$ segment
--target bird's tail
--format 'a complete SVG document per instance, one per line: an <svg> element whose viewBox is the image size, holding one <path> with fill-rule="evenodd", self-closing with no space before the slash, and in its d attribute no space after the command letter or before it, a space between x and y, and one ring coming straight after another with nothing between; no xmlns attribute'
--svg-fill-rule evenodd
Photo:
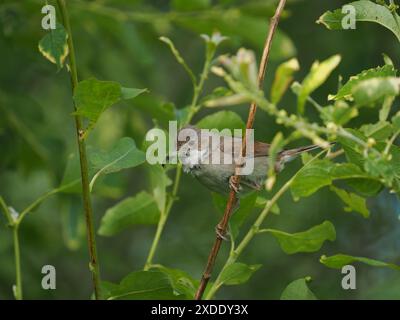
<svg viewBox="0 0 400 320"><path fill-rule="evenodd" d="M308 145L310 146L306 146L292 149L287 150L283 150L280 154L281 161L286 162L288 162L294 159L299 155L304 152L307 152L315 149L319 149L322 147L318 145ZM335 143L333 142L329 144L332 145Z"/></svg>

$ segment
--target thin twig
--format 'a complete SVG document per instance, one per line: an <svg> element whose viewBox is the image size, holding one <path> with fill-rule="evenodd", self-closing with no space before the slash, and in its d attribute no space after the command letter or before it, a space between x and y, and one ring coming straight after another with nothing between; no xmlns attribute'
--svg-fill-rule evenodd
<svg viewBox="0 0 400 320"><path fill-rule="evenodd" d="M94 228L93 215L89 183L88 164L84 139L82 139L83 129L81 118L77 115L75 115L75 121L81 171L82 195L83 200L86 223L90 262L89 266L92 274L92 278L94 289L94 294L96 299L101 299L100 273L98 261L97 250ZM78 84L78 78L75 54L73 41L70 23L66 4L64 0L57 0L58 6L59 7L63 22L68 35L67 42L69 50L69 58L71 82L72 86L73 93ZM74 107L76 109L75 104Z"/></svg>
<svg viewBox="0 0 400 320"><path fill-rule="evenodd" d="M269 31L266 39L258 74L258 87L261 89L263 85L267 65L271 46L275 31L279 21L282 12L286 2L286 0L280 0L280 1L274 15L271 19L269 27ZM201 300L209 280L220 248L223 240L221 236L217 234L214 244L210 252L204 273L203 273L200 284L195 296L195 300ZM233 208L237 201L235 192L231 190L224 214L218 226L218 228L221 234L225 234L226 232L230 216ZM253 102L250 107L246 128L250 130L253 126L255 116L257 108L257 104ZM242 155L246 155L246 131L245 133L242 145ZM234 181L236 186L238 186L240 181L240 175L235 175Z"/></svg>

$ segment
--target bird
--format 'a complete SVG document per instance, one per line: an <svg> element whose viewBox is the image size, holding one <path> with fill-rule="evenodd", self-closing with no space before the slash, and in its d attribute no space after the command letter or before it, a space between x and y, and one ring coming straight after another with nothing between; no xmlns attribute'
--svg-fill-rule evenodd
<svg viewBox="0 0 400 320"><path fill-rule="evenodd" d="M210 190L217 193L226 194L232 190L240 196L254 190L260 190L267 177L270 162L269 160L271 145L267 143L258 141L254 141L253 150L250 150L242 160L241 167L245 165L247 161L252 160L254 165L251 173L247 175L241 175L239 185L237 187L234 179L236 171L237 164L233 161L226 163L224 159L235 159L241 152L242 138L223 135L218 132L213 131L209 131L203 136L200 129L194 126L188 126L179 130L178 134L177 147L178 158L182 164L183 171L190 174L196 178L199 182ZM286 163L291 161L301 154L322 147L314 144L312 145L304 146L291 149L282 150L276 154L274 169L277 174L284 169ZM212 156L219 152L219 162L212 162ZM188 136L189 131L183 132L188 129L193 133ZM212 141L217 141L213 145Z"/></svg>

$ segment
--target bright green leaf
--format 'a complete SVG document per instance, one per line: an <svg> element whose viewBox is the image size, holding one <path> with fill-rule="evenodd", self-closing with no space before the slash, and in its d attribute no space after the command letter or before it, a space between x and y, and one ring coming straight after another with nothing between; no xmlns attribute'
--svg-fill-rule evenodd
<svg viewBox="0 0 400 320"><path fill-rule="evenodd" d="M371 266L378 267L385 267L397 270L400 270L400 266L390 263L380 261L373 259L362 257L358 257L343 254L339 254L328 257L324 255L320 257L320 262L330 268L339 269L346 265L351 264L355 262L361 262Z"/></svg>
<svg viewBox="0 0 400 320"><path fill-rule="evenodd" d="M273 104L277 104L281 99L283 95L293 80L293 74L300 69L298 60L295 58L290 59L290 60L283 63L279 65L275 73L275 77L271 89L270 99Z"/></svg>
<svg viewBox="0 0 400 320"><path fill-rule="evenodd" d="M374 22L379 24L383 26L392 31L400 42L400 29L398 21L399 21L397 14L393 15L391 11L385 6L377 4L371 1L362 0L349 3L347 4L354 7L356 15L356 22ZM317 22L322 24L329 29L334 30L343 30L342 24L343 18L349 13L342 13L342 8L341 8L333 11L334 12L329 11L325 12L318 20Z"/></svg>
<svg viewBox="0 0 400 320"><path fill-rule="evenodd" d="M65 60L68 55L68 49L67 40L68 36L64 28L61 24L57 24L55 29L50 29L46 35L39 41L39 50L46 59L55 64L56 64L58 69L60 69L63 67Z"/></svg>
<svg viewBox="0 0 400 320"><path fill-rule="evenodd" d="M133 225L148 225L155 224L158 222L160 214L153 196L143 191L133 197L130 197L118 203L114 206L108 209L102 219L98 233L103 236L111 236Z"/></svg>
<svg viewBox="0 0 400 320"><path fill-rule="evenodd" d="M229 285L235 285L244 283L248 281L254 272L258 270L261 266L260 264L254 265L248 265L241 263L234 263L227 266L222 272L220 276L220 280L222 284Z"/></svg>
<svg viewBox="0 0 400 320"><path fill-rule="evenodd" d="M283 251L288 254L292 254L300 252L313 252L318 251L326 240L334 241L336 238L336 234L335 229L332 223L328 221L325 221L321 224L313 227L306 231L292 234L277 230L271 229L267 229L264 231L271 233L278 241Z"/></svg>
<svg viewBox="0 0 400 320"><path fill-rule="evenodd" d="M372 78L367 80L363 80L354 87L352 91L352 94L357 105L362 106L367 106L372 105L386 97L391 96L397 96L400 91L400 78L390 77L386 77L384 78Z"/></svg>
<svg viewBox="0 0 400 320"><path fill-rule="evenodd" d="M316 296L313 293L309 288L307 284L307 282L311 281L311 277L308 277L304 278L298 279L290 283L284 290L281 295L280 299L283 300L317 300Z"/></svg>
<svg viewBox="0 0 400 320"><path fill-rule="evenodd" d="M339 55L335 55L319 63L318 61L314 62L309 73L303 81L298 95L298 112L303 115L306 101L308 96L320 86L324 83L331 73L338 65L341 59Z"/></svg>
<svg viewBox="0 0 400 320"><path fill-rule="evenodd" d="M335 99L333 100L345 99L349 100L353 100L352 93L355 87L360 83L365 80L373 78L381 78L393 76L396 76L396 71L392 65L383 65L385 66L365 70L358 74L354 76L350 77L346 84L341 87L336 95L331 95L327 98L330 100Z"/></svg>
<svg viewBox="0 0 400 320"><path fill-rule="evenodd" d="M345 209L347 211L354 211L360 213L363 217L368 218L370 214L370 213L366 205L366 201L365 198L359 196L353 193L350 193L344 190L331 186L331 190L335 192L342 200L347 206Z"/></svg>

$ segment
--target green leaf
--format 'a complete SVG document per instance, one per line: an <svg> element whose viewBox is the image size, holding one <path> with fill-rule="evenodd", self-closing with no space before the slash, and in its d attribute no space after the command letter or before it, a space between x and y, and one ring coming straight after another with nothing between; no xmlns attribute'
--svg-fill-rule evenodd
<svg viewBox="0 0 400 320"><path fill-rule="evenodd" d="M337 100L334 105L330 105L323 108L320 115L326 124L327 123L332 122L339 125L343 125L345 124L358 115L358 109L355 107L350 107L347 103L342 100Z"/></svg>
<svg viewBox="0 0 400 320"><path fill-rule="evenodd" d="M282 97L285 92L293 80L293 74L300 69L298 60L295 58L293 58L279 65L275 73L275 77L271 88L270 99L273 104L278 104Z"/></svg>
<svg viewBox="0 0 400 320"><path fill-rule="evenodd" d="M245 124L241 118L237 113L230 111L220 111L215 113L214 113L203 118L197 123L196 127L203 129L216 129L220 130L227 129L233 130L234 129L245 129Z"/></svg>
<svg viewBox="0 0 400 320"><path fill-rule="evenodd" d="M167 275L161 272L155 271L134 271L127 276L118 284L105 283L107 290L107 300L114 300L121 299L126 300L155 300L176 299L181 298L173 293L173 288Z"/></svg>
<svg viewBox="0 0 400 320"><path fill-rule="evenodd" d="M314 193L318 190L323 187L331 184L332 180L329 173L333 165L333 163L328 160L317 160L303 169L298 173L291 185L291 190L292 194L295 199L301 197L306 197Z"/></svg>
<svg viewBox="0 0 400 320"><path fill-rule="evenodd" d="M330 100L335 99L333 100L345 99L349 100L353 100L352 93L354 89L357 85L363 81L368 79L385 77L396 76L396 71L392 65L383 65L385 66L365 70L358 74L354 76L350 77L346 84L341 87L336 95L329 95L328 98Z"/></svg>
<svg viewBox="0 0 400 320"><path fill-rule="evenodd" d="M357 105L362 106L367 106L375 104L375 103L383 100L383 98L390 96L398 96L400 89L400 78L390 77L383 78L372 78L367 80L363 80L352 89L352 94Z"/></svg>
<svg viewBox="0 0 400 320"><path fill-rule="evenodd" d="M127 198L108 209L102 219L98 233L103 236L111 236L133 225L146 225L157 224L160 216L160 213L158 209L154 197L143 191L136 195L137 196Z"/></svg>
<svg viewBox="0 0 400 320"><path fill-rule="evenodd" d="M374 22L379 24L392 31L400 42L400 30L398 22L398 16L396 13L394 14L385 6L377 4L371 1L360 0L362 1L358 1L352 2L348 4L354 7L356 15L356 22ZM343 30L342 23L343 19L347 13L342 13L342 8L341 8L333 11L334 12L329 11L325 12L316 22L324 25L329 29L334 30Z"/></svg>
<svg viewBox="0 0 400 320"><path fill-rule="evenodd" d="M111 81L101 81L91 77L90 79L79 82L74 92L74 99L77 109L76 114L84 117L88 119L90 123L90 126L94 126L101 114L112 105L123 99L131 99L147 91L146 89L140 89L122 88L119 83Z"/></svg>
<svg viewBox="0 0 400 320"><path fill-rule="evenodd" d="M307 97L321 85L323 84L331 73L339 64L341 59L339 55L335 55L325 60L320 63L319 61L314 62L309 73L303 81L300 88L298 96L298 112L303 115L304 109Z"/></svg>
<svg viewBox="0 0 400 320"><path fill-rule="evenodd" d="M397 114L393 116L391 120L393 125L394 130L396 131L400 130L400 112L397 112Z"/></svg>
<svg viewBox="0 0 400 320"><path fill-rule="evenodd" d="M320 257L320 262L330 268L341 269L343 266L351 264L355 262L361 262L371 266L378 267L385 267L390 268L396 270L400 270L400 266L390 263L380 261L373 259L362 257L358 257L342 254L339 254L328 257L324 255Z"/></svg>
<svg viewBox="0 0 400 320"><path fill-rule="evenodd" d="M396 171L393 165L395 163L392 157L391 161L380 156L371 154L369 154L366 158L364 163L364 167L365 171L369 173L372 176L378 178L376 179L382 178L387 185L391 186L393 181L396 176Z"/></svg>
<svg viewBox="0 0 400 320"><path fill-rule="evenodd" d="M350 163L339 163L335 164L328 160L324 159L325 160L317 160L299 172L292 183L291 188L292 195L295 200L301 197L306 197L311 195L321 188L325 186L331 185L334 180L346 180L346 182L353 182L358 179L361 189L363 183L368 184L372 180L378 180L361 170L357 165ZM380 184L379 181L373 181L375 186L369 184L370 187L379 188ZM346 150L344 146L342 147Z"/></svg>
<svg viewBox="0 0 400 320"><path fill-rule="evenodd" d="M254 272L258 270L262 266L261 264L253 265L248 265L241 263L234 263L227 266L222 272L220 278L221 283L227 285L236 285L244 283L248 281Z"/></svg>
<svg viewBox="0 0 400 320"><path fill-rule="evenodd" d="M276 169L275 171L276 158L279 152L282 151L283 147L284 147L286 142L282 133L278 132L274 137L271 143L269 148L268 165L268 178L266 181L266 188L268 191L272 190L276 180Z"/></svg>
<svg viewBox="0 0 400 320"><path fill-rule="evenodd" d="M331 190L337 194L347 206L345 209L347 211L354 211L360 213L364 218L368 218L370 214L370 213L366 205L366 199L357 195L353 193L348 193L347 191L331 186Z"/></svg>
<svg viewBox="0 0 400 320"><path fill-rule="evenodd" d="M152 189L153 196L157 204L159 211L162 212L164 211L166 200L166 188L173 182L169 178L164 170L161 165L152 165L148 167L149 169L150 180Z"/></svg>
<svg viewBox="0 0 400 320"><path fill-rule="evenodd" d="M167 275L174 290L175 294L184 295L188 299L193 299L197 290L198 284L198 280L193 279L190 275L183 271L178 269L173 269L160 265L155 265L151 270L159 271Z"/></svg>
<svg viewBox="0 0 400 320"><path fill-rule="evenodd" d="M131 88L121 87L121 94L120 99L123 100L127 100L135 98L138 96L143 93L148 92L148 90L147 89L143 89Z"/></svg>
<svg viewBox="0 0 400 320"><path fill-rule="evenodd" d="M366 137L370 137L373 138L378 141L382 140L386 140L392 133L393 129L390 123L386 121L380 121L374 124L367 124L363 125L360 129L361 133L362 131Z"/></svg>
<svg viewBox="0 0 400 320"><path fill-rule="evenodd" d="M60 69L63 67L65 60L68 55L68 49L67 40L68 36L63 26L57 23L56 25L56 29L51 29L39 42L39 50L46 59L55 64L56 64L58 69Z"/></svg>
<svg viewBox="0 0 400 320"><path fill-rule="evenodd" d="M271 233L278 241L283 251L288 254L292 254L300 252L313 252L318 251L326 240L334 241L336 238L336 234L335 229L332 223L328 221L324 221L322 224L315 226L310 229L306 231L292 234L277 230L271 229L267 229L264 231Z"/></svg>
<svg viewBox="0 0 400 320"><path fill-rule="evenodd" d="M100 175L112 173L120 171L124 169L135 167L145 162L145 153L137 148L134 140L128 137L124 137L119 140L116 144L112 150L105 152L96 150L92 150L90 154L90 162L93 168L96 172L90 183L90 187L92 188L96 180Z"/></svg>
<svg viewBox="0 0 400 320"><path fill-rule="evenodd" d="M363 167L364 159L363 155L361 153L360 148L358 143L353 140L349 138L345 138L341 136L339 136L337 140L341 145L345 152L346 157L348 161L353 163L360 167L361 168ZM354 136L359 139L365 142L367 141L367 137L359 131L358 131L354 129L349 129L350 128L346 129L346 131Z"/></svg>
<svg viewBox="0 0 400 320"><path fill-rule="evenodd" d="M316 296L313 293L308 287L307 282L311 281L311 277L308 277L304 278L298 279L290 283L284 290L281 295L280 299L283 300L317 300Z"/></svg>

